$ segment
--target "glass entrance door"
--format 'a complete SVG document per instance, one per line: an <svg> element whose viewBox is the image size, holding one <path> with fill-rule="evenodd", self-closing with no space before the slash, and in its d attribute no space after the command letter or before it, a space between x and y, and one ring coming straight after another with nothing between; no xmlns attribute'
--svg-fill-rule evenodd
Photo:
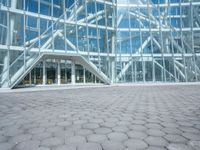
<svg viewBox="0 0 200 150"><path fill-rule="evenodd" d="M57 62L56 64L54 60L48 60L50 59L46 60L46 78L47 76L46 84L56 84L57 82L57 74L56 76L57 72Z"/></svg>

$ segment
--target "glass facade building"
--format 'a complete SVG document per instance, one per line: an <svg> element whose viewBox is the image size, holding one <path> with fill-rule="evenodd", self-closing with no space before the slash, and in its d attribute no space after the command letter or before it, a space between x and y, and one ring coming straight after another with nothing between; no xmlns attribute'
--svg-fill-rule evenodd
<svg viewBox="0 0 200 150"><path fill-rule="evenodd" d="M138 82L200 82L200 0L0 0L0 88L12 88L20 85L53 84L98 83L113 84L111 83Z"/></svg>

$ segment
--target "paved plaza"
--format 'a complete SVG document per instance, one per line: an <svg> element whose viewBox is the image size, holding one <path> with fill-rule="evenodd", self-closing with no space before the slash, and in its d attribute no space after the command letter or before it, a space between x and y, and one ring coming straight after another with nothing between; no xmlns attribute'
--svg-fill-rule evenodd
<svg viewBox="0 0 200 150"><path fill-rule="evenodd" d="M0 150L138 150L190 150L200 150L200 85L170 85L148 86L134 86L128 85L126 86L111 86L75 89L68 89L26 92L18 92L0 93Z"/></svg>

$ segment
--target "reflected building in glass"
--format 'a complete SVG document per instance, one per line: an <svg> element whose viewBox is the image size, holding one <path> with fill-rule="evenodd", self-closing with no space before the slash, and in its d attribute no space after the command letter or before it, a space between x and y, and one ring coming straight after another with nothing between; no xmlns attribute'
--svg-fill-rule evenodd
<svg viewBox="0 0 200 150"><path fill-rule="evenodd" d="M151 82L200 82L200 0L0 0L0 88L13 88L18 86L44 84L67 84L90 83L101 83L110 84L114 83Z"/></svg>

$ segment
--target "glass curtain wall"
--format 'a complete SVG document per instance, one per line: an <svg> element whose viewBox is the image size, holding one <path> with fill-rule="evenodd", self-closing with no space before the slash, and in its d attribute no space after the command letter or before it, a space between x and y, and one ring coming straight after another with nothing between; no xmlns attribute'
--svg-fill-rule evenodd
<svg viewBox="0 0 200 150"><path fill-rule="evenodd" d="M91 70L102 79L108 83L129 82L196 82L200 80L200 35L200 19L199 15L200 11L200 0L97 0L91 1L77 0L0 0L0 87L11 87L17 84L27 74L33 71L35 66L40 63L43 56L48 54L55 55L56 59L62 59L61 66L61 83L68 83L68 78L64 77L66 68L63 68L65 62L68 61L69 56L75 58L77 55L79 59L76 64L89 65L88 71L85 71L86 76L86 81L91 82L93 78ZM76 67L76 78L75 82L82 82L83 69ZM66 59L62 58L66 55ZM61 58L58 58L58 53ZM88 66L81 66L84 68Z"/></svg>
<svg viewBox="0 0 200 150"><path fill-rule="evenodd" d="M165 82L192 82L199 81L200 78L199 73L199 45L199 36L197 36L200 29L199 14L199 1L175 0L125 0L118 0L117 7L117 43L116 50L119 55L118 55L116 63L117 74L116 78L116 82L154 82L158 81Z"/></svg>

